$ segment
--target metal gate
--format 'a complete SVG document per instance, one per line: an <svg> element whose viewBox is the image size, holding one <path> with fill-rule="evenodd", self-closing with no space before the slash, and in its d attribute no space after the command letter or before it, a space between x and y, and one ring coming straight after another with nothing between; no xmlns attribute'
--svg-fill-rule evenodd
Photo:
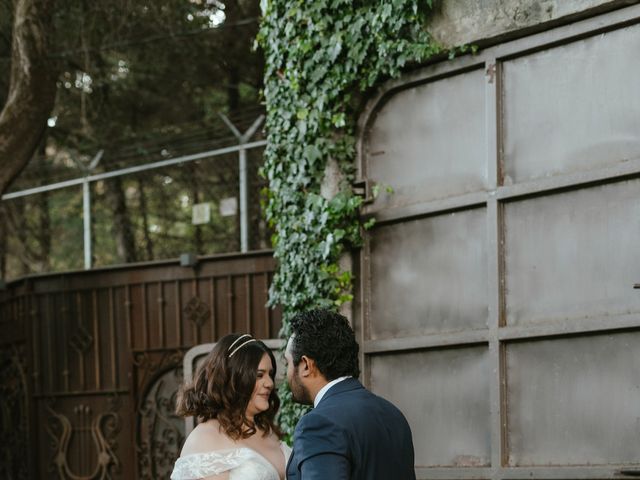
<svg viewBox="0 0 640 480"><path fill-rule="evenodd" d="M194 345L217 340L220 336L236 331L250 332L262 338L276 337L280 327L281 314L266 307L268 292L275 264L271 251L239 255L226 255L203 258L191 267L181 267L175 262L157 262L114 268L31 277L11 284L0 295L0 369L1 388L0 407L1 448L0 477L10 479L44 478L59 479L155 479L168 478L184 438L184 421L173 414L177 387L182 380L182 365L185 352Z"/></svg>
<svg viewBox="0 0 640 480"><path fill-rule="evenodd" d="M392 188L394 193L383 192L364 209L379 221L366 237L360 264L362 282L356 321L363 349L364 378L373 391L393 400L406 413L414 432L418 478L539 479L614 478L640 473L640 291L632 289L640 280L640 32L640 6L636 5L482 50L479 54L433 65L385 85L363 114L359 151L359 174L363 180Z"/></svg>

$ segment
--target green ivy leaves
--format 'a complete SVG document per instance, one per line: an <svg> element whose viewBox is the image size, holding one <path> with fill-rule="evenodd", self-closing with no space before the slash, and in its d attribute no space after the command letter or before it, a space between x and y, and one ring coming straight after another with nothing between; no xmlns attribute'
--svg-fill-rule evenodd
<svg viewBox="0 0 640 480"><path fill-rule="evenodd" d="M270 292L270 304L283 307L283 335L288 335L288 321L299 310L316 306L335 308L351 299L352 274L340 270L338 263L341 254L350 248L360 246L361 228L358 215L362 200L351 191L354 170L356 113L354 98L384 78L396 76L408 62L423 61L441 50L423 28L423 12L431 5L431 1L403 0L354 1L350 0L262 0L263 19L257 41L264 51L266 60L264 94L267 112L266 126L268 141L262 173L268 180L266 215L275 232L273 237L274 255L279 263ZM337 194L329 199L320 194L327 163L330 159L336 162L345 176ZM286 433L291 434L299 415L304 411L291 403L290 393L284 386L280 393L283 401L279 422Z"/></svg>

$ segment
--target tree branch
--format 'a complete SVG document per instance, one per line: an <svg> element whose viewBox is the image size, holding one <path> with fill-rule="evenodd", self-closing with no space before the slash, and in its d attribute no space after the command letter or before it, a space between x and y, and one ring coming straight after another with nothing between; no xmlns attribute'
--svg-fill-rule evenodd
<svg viewBox="0 0 640 480"><path fill-rule="evenodd" d="M0 115L0 194L6 191L11 182L21 171L31 159L41 140L55 100L57 72L48 56L50 33L53 27L51 16L54 0L16 0L15 7L12 44L11 76L7 101Z"/></svg>

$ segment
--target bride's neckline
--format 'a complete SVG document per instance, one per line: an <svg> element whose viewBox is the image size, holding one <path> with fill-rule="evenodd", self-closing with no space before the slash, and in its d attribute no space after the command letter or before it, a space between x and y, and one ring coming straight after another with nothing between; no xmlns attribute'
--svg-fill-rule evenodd
<svg viewBox="0 0 640 480"><path fill-rule="evenodd" d="M272 469L273 472L276 473L277 477L280 478L280 474L278 470L273 463L269 460L263 455L256 450L250 447L244 446L239 446L235 448L227 448L215 450L207 452L201 452L188 454L180 458L185 458L194 455L206 455L214 453L221 453L230 452L238 450L244 450L248 451L253 454L265 464ZM286 455L283 449L281 444L280 450L285 461L285 469L286 467Z"/></svg>
<svg viewBox="0 0 640 480"><path fill-rule="evenodd" d="M263 455L257 451L249 447L240 447L238 448L243 448L248 450L255 454L258 457L263 460L263 463L267 464L276 474L278 478L280 478L280 474L278 470L274 464L268 459ZM286 458L283 450L280 448L283 458L284 456L285 462L285 469L286 467Z"/></svg>

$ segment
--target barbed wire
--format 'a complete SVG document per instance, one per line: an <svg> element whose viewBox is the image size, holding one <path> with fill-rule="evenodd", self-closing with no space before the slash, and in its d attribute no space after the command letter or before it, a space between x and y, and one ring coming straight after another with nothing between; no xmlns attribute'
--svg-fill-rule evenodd
<svg viewBox="0 0 640 480"><path fill-rule="evenodd" d="M66 148L68 158L93 157L100 150L105 151L98 167L101 172L142 165L149 163L236 145L238 140L220 119L205 127L199 122L186 122L167 125L148 134L158 135L162 129L169 130L173 129L190 130L185 134L176 133L172 136L153 137L132 142L132 137L125 137L96 147L90 151L82 151ZM56 183L74 178L83 173L76 164L67 164L55 163L51 155L37 154L14 182L11 192L31 187L35 184L41 185L42 178L46 178L46 183ZM264 111L260 105L240 110L229 116L230 121L241 131L246 130ZM254 136L254 140L264 138L260 129ZM238 154L229 154L230 158L236 159ZM213 162L219 165L220 160ZM226 158L226 154L219 158Z"/></svg>

